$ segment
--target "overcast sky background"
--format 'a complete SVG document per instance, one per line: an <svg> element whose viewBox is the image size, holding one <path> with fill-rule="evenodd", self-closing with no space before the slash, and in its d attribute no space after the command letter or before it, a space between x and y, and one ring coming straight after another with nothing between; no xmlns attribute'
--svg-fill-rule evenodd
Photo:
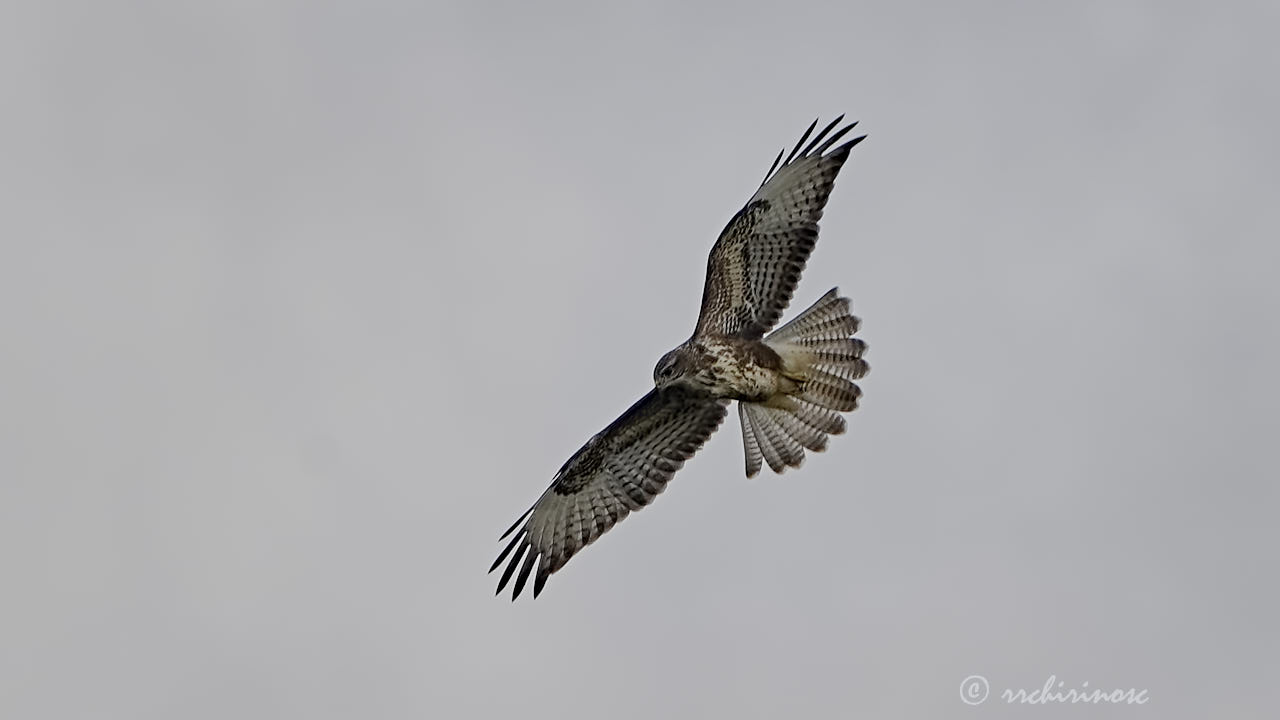
<svg viewBox="0 0 1280 720"><path fill-rule="evenodd" d="M1275 467L1280 237L1280 11L1275 3L1112 3L651 4L626 10L589 4L250 2L5 3L0 16L0 708L3 718L842 717L1274 717L1280 641ZM814 119L844 112L869 133L840 175L793 311L838 284L862 317L872 370L848 432L798 472L744 479L736 412L660 498L573 560L536 601L493 598L498 535L534 501L564 459L650 387L653 362L692 331L710 244L774 159ZM996 697L1003 688L1037 689L1053 674L1069 687L1148 689L1144 708L1010 707ZM993 696L977 710L961 703L959 685L972 673L987 676Z"/></svg>

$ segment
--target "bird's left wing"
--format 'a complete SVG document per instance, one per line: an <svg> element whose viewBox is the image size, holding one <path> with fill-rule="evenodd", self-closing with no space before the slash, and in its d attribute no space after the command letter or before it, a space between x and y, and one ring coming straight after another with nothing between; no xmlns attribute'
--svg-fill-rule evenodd
<svg viewBox="0 0 1280 720"><path fill-rule="evenodd" d="M728 223L710 252L701 310L694 335L712 334L733 335L756 340L776 324L789 303L817 239L819 223L836 177L853 147L866 136L856 137L837 146L837 142L855 126L856 122L835 130L844 118L840 116L813 136L817 122L810 126L784 161L780 152L758 191Z"/></svg>
<svg viewBox="0 0 1280 720"><path fill-rule="evenodd" d="M491 573L510 555L510 559L497 588L499 594L515 574L512 600L520 595L536 562L537 568L533 591L536 598L549 575L560 569L575 554L629 514L649 504L690 457L703 445L725 417L728 401L692 393L678 387L651 391L587 443L564 464L540 499L499 540L516 533L490 568Z"/></svg>

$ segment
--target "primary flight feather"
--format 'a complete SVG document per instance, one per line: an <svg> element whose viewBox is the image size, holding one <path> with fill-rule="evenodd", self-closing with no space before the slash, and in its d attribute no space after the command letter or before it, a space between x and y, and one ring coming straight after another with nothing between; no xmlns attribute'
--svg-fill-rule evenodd
<svg viewBox="0 0 1280 720"><path fill-rule="evenodd" d="M767 336L789 304L818 234L818 224L838 173L862 135L836 145L857 123L838 128L843 115L816 133L817 120L808 128L789 154L780 153L755 194L727 225L711 250L700 314L691 338L660 358L654 372L655 388L589 441L562 466L540 498L500 539L511 538L491 567L491 573L508 560L497 587L500 594L514 576L512 600L519 596L533 573L535 598L551 574L634 510L647 506L720 425L730 402L737 399L745 453L746 474L753 477L765 462L776 473L802 464L805 450L825 450L828 436L845 431L844 413L856 408L861 391L854 381L866 374L865 343L854 337L860 321L850 313L849 302L833 289L792 320Z"/></svg>

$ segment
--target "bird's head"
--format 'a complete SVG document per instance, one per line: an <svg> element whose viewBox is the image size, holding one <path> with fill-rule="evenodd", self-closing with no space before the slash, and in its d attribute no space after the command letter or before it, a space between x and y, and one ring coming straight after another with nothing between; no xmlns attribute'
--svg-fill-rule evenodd
<svg viewBox="0 0 1280 720"><path fill-rule="evenodd" d="M681 346L663 355L655 366L653 379L656 387L662 389L679 381L685 373L687 365Z"/></svg>
<svg viewBox="0 0 1280 720"><path fill-rule="evenodd" d="M698 360L697 352L686 343L665 354L658 362L654 371L654 386L660 390L673 385L683 384L694 390L706 390L714 381L709 369L702 367Z"/></svg>

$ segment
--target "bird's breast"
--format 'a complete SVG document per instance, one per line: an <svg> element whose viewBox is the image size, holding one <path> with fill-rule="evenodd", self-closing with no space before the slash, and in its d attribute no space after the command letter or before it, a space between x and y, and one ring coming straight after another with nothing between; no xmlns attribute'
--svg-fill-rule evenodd
<svg viewBox="0 0 1280 720"><path fill-rule="evenodd" d="M716 396L735 399L760 401L771 397L780 391L781 375L781 360L775 352L760 342L728 338L702 341L701 355L707 360L712 380L711 392Z"/></svg>

